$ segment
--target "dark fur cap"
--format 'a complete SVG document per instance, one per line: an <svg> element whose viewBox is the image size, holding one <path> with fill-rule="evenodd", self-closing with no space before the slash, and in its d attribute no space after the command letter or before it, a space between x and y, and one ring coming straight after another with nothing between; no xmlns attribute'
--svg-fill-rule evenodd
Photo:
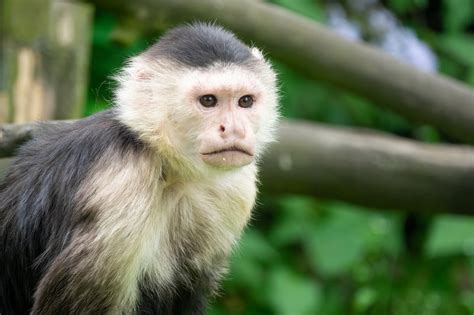
<svg viewBox="0 0 474 315"><path fill-rule="evenodd" d="M204 23L194 23L174 28L163 35L160 40L148 49L144 54L152 58L157 58L164 57L192 67L206 67L216 62L232 63L241 64L252 58L251 50L232 33L217 25Z"/></svg>

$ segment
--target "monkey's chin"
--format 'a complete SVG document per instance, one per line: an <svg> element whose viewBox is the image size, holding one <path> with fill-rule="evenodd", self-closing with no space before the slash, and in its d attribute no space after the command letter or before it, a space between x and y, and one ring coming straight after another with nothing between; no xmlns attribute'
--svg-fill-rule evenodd
<svg viewBox="0 0 474 315"><path fill-rule="evenodd" d="M244 166L249 164L253 162L254 158L253 156L236 150L226 151L217 153L205 154L201 154L202 160L207 164L214 167L223 168L236 168Z"/></svg>

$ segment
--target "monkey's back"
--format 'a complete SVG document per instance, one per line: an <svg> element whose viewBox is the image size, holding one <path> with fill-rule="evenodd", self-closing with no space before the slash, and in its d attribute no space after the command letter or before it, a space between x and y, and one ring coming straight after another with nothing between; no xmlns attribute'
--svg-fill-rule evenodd
<svg viewBox="0 0 474 315"><path fill-rule="evenodd" d="M50 263L70 241L71 231L87 226L88 222L93 221L94 217L77 210L81 206L77 201L76 195L80 185L96 162L100 158L108 151L112 150L118 154L141 151L145 147L130 130L115 119L113 111L106 111L83 120L71 124L66 123L45 129L42 134L21 147L6 176L0 186L0 314L23 314L28 312L32 306L34 290Z"/></svg>

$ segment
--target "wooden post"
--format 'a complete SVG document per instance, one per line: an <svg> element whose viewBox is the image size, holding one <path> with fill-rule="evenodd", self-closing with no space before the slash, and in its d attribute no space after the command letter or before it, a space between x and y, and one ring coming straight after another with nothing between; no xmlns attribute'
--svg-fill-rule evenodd
<svg viewBox="0 0 474 315"><path fill-rule="evenodd" d="M3 0L1 4L2 19L1 40L2 41L0 67L1 71L0 88L0 121L24 122L35 119L46 119L47 111L46 107L48 91L45 78L46 74L44 64L49 18L49 12L51 5L51 0L30 1L26 0ZM44 117L40 113L45 113Z"/></svg>
<svg viewBox="0 0 474 315"><path fill-rule="evenodd" d="M0 122L14 122L18 123L37 120L76 118L81 116L85 100L85 91L87 83L87 71L89 56L92 14L92 7L87 4L57 1L53 0L0 0L0 8L2 23L0 30L1 41L0 52Z"/></svg>
<svg viewBox="0 0 474 315"><path fill-rule="evenodd" d="M87 94L88 72L92 29L93 7L88 4L69 2L55 2L53 6L53 11L51 27L51 41L54 52L54 60L51 60L51 83L55 87L54 98L55 109L54 114L54 119L69 119L82 117Z"/></svg>

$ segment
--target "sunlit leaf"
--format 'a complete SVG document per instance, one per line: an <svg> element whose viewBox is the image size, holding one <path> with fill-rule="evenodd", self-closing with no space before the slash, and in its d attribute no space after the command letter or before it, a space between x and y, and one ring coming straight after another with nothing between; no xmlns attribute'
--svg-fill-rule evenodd
<svg viewBox="0 0 474 315"><path fill-rule="evenodd" d="M275 267L270 274L269 286L267 289L267 293L269 297L269 301L273 307L275 314L284 315L308 315L316 313L322 301L322 294L320 285L313 280L302 276L282 267Z"/></svg>
<svg viewBox="0 0 474 315"><path fill-rule="evenodd" d="M445 215L436 216L427 244L427 254L433 257L446 255L459 254L474 255L474 218L469 218Z"/></svg>
<svg viewBox="0 0 474 315"><path fill-rule="evenodd" d="M377 298L377 294L376 290L370 287L363 287L359 289L358 289L355 295L354 300L354 307L355 311L361 313L365 313L368 309L371 306L375 303Z"/></svg>
<svg viewBox="0 0 474 315"><path fill-rule="evenodd" d="M472 0L452 0L448 1L443 1L445 7L444 14L444 22L446 27L448 31L453 32L458 31L462 29L472 22L472 18L474 17L474 6Z"/></svg>
<svg viewBox="0 0 474 315"><path fill-rule="evenodd" d="M362 260L366 253L377 248L382 248L397 251L396 235L391 222L383 216L363 211L359 208L339 203L334 203L331 207L331 212L329 217L319 225L317 230L313 232L312 238L307 240L307 249L311 259L317 269L323 273L329 275L334 275L349 271L353 267Z"/></svg>

